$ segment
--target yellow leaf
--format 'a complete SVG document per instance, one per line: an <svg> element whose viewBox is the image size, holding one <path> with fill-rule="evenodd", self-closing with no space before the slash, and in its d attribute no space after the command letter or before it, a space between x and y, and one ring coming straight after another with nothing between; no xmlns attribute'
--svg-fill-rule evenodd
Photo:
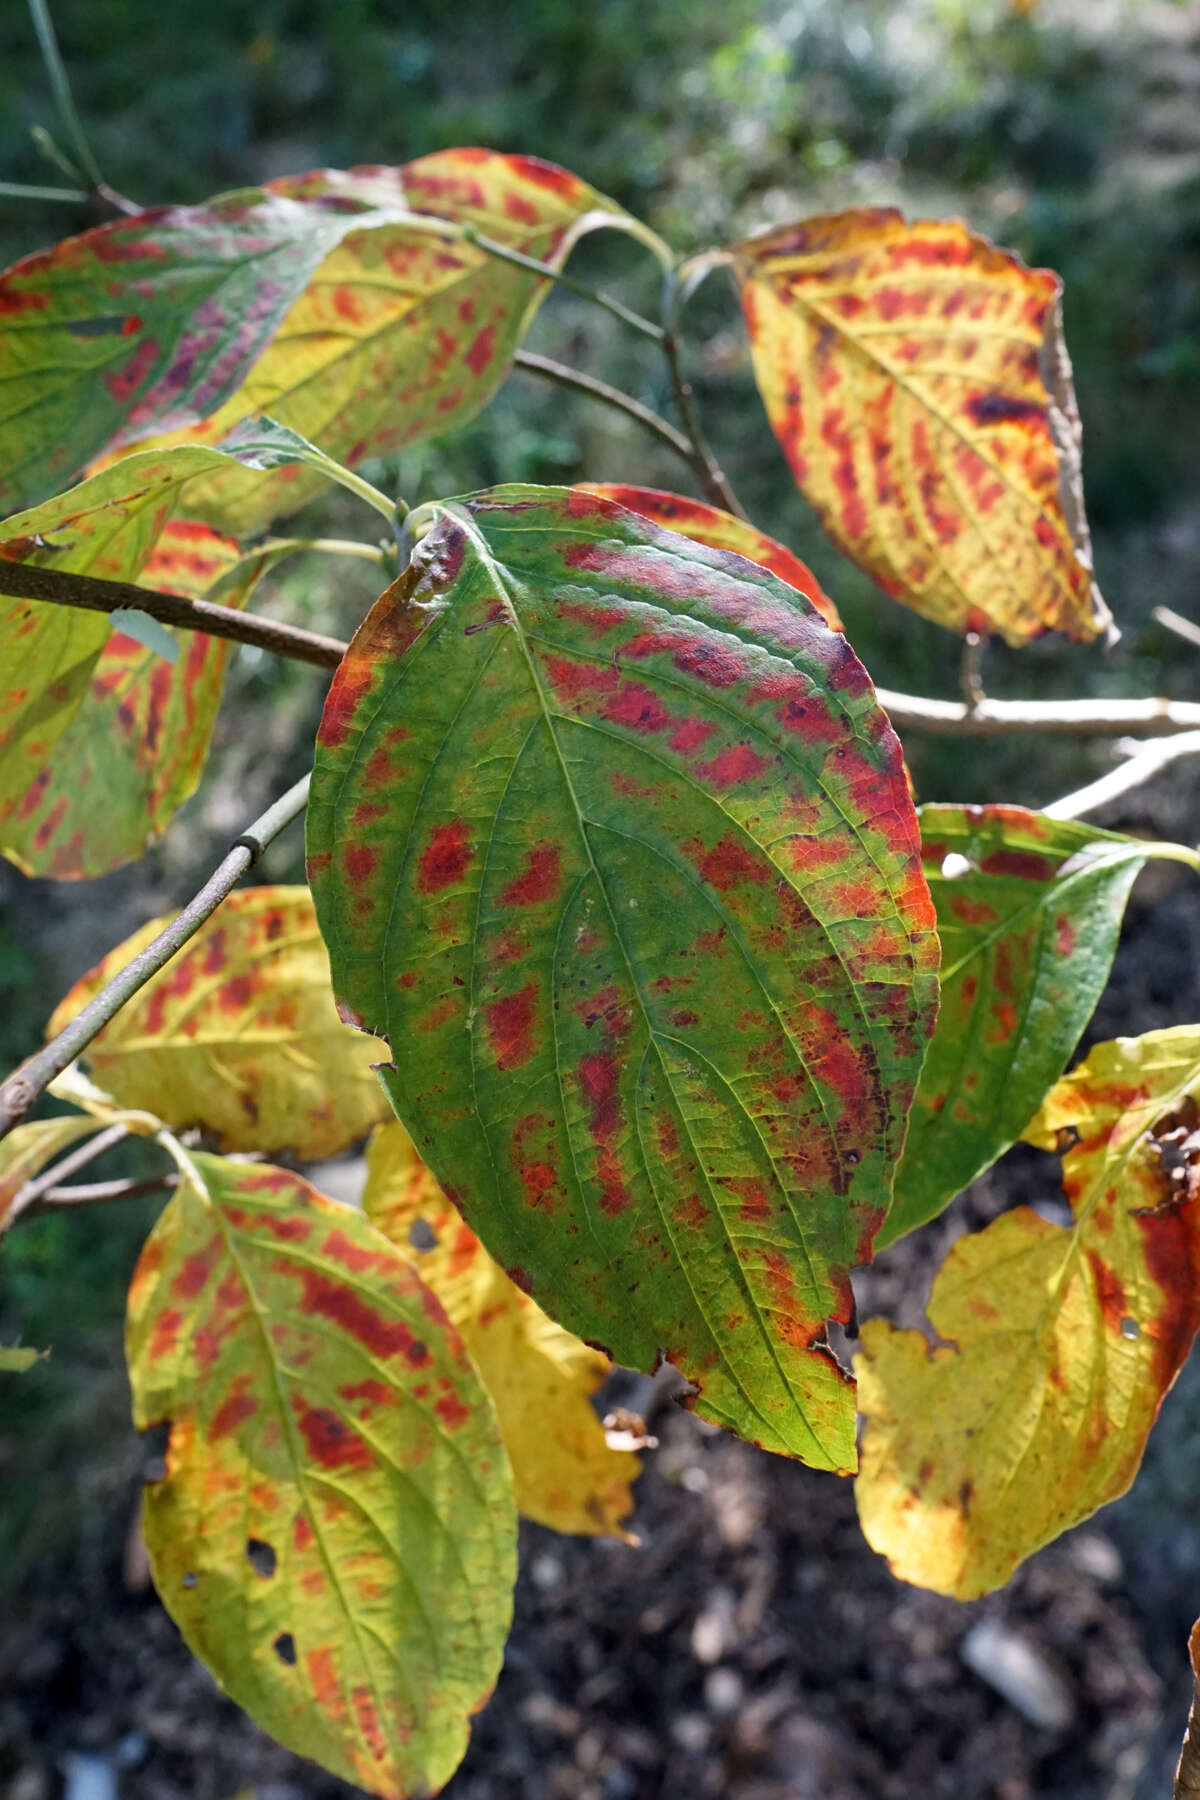
<svg viewBox="0 0 1200 1800"><path fill-rule="evenodd" d="M267 887L235 891L183 950L128 1003L93 1041L85 1054L91 1076L121 1106L150 1110L176 1131L198 1125L226 1150L290 1151L301 1160L315 1160L340 1152L387 1115L388 1107L371 1068L382 1052L376 1041L356 1033L338 1019L330 986L328 959L306 887ZM51 1037L84 1006L101 985L136 956L167 922L162 918L149 922L76 984L56 1010L46 1030Z"/></svg>
<svg viewBox="0 0 1200 1800"><path fill-rule="evenodd" d="M1200 1027L1186 1027L1103 1044L1053 1088L1026 1134L1031 1142L1064 1152L1063 1180L1075 1223L1061 1228L1024 1206L955 1243L935 1280L927 1312L936 1341L876 1319L864 1324L856 1370L866 1427L856 1491L863 1532L901 1578L965 1600L1002 1585L1025 1557L1130 1487L1158 1409L1189 1352L1200 1321Z"/></svg>
<svg viewBox="0 0 1200 1800"><path fill-rule="evenodd" d="M402 1124L389 1123L376 1132L369 1147L364 1207L373 1224L412 1260L462 1335L492 1399L512 1465L517 1506L528 1517L565 1533L627 1535L621 1524L633 1508L630 1485L639 1472L638 1458L609 1448L601 1424L587 1399L611 1372L609 1360L552 1321L490 1257L424 1166Z"/></svg>
<svg viewBox="0 0 1200 1800"><path fill-rule="evenodd" d="M955 631L997 632L1016 645L1053 628L1087 641L1110 623L1094 581L1081 486L1079 422L1060 321L1060 280L1049 270L1032 270L956 221L907 223L896 210L862 208L787 225L735 246L730 253L739 279L758 383L770 421L797 480L834 542L895 598Z"/></svg>

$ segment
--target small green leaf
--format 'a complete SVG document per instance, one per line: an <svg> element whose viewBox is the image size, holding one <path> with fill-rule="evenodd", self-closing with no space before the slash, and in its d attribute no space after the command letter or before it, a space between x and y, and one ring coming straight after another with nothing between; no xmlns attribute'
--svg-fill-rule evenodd
<svg viewBox="0 0 1200 1800"><path fill-rule="evenodd" d="M850 1316L849 1268L866 1258L884 1209L935 1004L936 937L898 745L851 648L798 593L755 564L685 539L605 500L573 490L511 487L436 506L408 571L374 607L336 675L322 721L309 814L310 879L341 1002L392 1048L383 1079L422 1156L495 1259L559 1322L628 1365L650 1367L662 1350L701 1388L697 1410L761 1443L838 1470L854 1466L854 1392L826 1346L826 1320Z"/></svg>
<svg viewBox="0 0 1200 1800"><path fill-rule="evenodd" d="M26 1372L47 1353L24 1347L0 1348L0 1373L20 1374Z"/></svg>
<svg viewBox="0 0 1200 1800"><path fill-rule="evenodd" d="M517 1532L511 1475L491 1405L460 1338L410 1264L353 1209L330 1203L290 1171L185 1154L176 1148L182 1180L145 1246L130 1289L127 1348L137 1427L168 1426L165 1476L147 1485L142 1525L158 1592L187 1641L229 1694L284 1745L381 1797L434 1792L448 1780L466 1748L470 1716L485 1702L497 1675L510 1616Z"/></svg>
<svg viewBox="0 0 1200 1800"><path fill-rule="evenodd" d="M933 1217L1014 1142L1073 1052L1108 979L1129 891L1143 865L1160 847L1014 807L926 806L920 810L923 864L935 903L942 946L941 1006L915 1099L891 1210L876 1242L880 1249Z"/></svg>

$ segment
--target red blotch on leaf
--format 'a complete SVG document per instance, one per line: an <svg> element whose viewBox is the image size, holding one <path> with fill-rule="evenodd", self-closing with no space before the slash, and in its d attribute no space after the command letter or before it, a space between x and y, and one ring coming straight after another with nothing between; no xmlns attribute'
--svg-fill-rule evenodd
<svg viewBox="0 0 1200 1800"><path fill-rule="evenodd" d="M435 827L418 861L417 888L419 893L428 894L439 892L461 879L473 860L474 852L465 826L458 821Z"/></svg>

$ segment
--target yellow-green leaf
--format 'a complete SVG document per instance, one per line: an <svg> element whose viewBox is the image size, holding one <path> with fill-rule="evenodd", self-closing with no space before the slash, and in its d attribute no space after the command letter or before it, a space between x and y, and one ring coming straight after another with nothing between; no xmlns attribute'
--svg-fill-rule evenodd
<svg viewBox="0 0 1200 1800"><path fill-rule="evenodd" d="M549 283L435 228L436 221L473 228L502 246L558 267L582 234L606 223L626 223L623 211L569 172L535 158L466 147L442 151L399 168L311 174L272 183L274 193L307 202L345 193L385 211L408 210L410 218L353 230L326 256L235 393L203 423L155 440L159 443L218 442L241 421L265 411L349 466L458 428L485 406L509 371L513 354ZM219 473L194 493L192 503L199 516L243 536L309 500L322 478L293 466L256 485L235 469Z"/></svg>
<svg viewBox="0 0 1200 1800"><path fill-rule="evenodd" d="M85 1054L90 1074L120 1105L151 1110L176 1130L198 1125L225 1149L290 1152L303 1161L334 1155L387 1116L389 1108L370 1066L379 1049L338 1019L330 986L328 961L307 888L269 886L235 891L179 955L145 985L92 1042ZM150 921L77 983L56 1010L46 1030L51 1037L164 927L166 919Z"/></svg>
<svg viewBox="0 0 1200 1800"><path fill-rule="evenodd" d="M411 1266L353 1210L333 1204L286 1170L179 1154L184 1178L144 1248L130 1291L127 1344L137 1426L169 1426L165 1476L147 1487L142 1523L157 1589L188 1643L231 1696L280 1741L345 1779L387 1797L436 1791L449 1777L466 1749L470 1715L486 1701L497 1672L510 1616L515 1559L515 1517L508 1466L490 1404L458 1335Z"/></svg>
<svg viewBox="0 0 1200 1800"><path fill-rule="evenodd" d="M44 1353L29 1347L16 1346L8 1348L0 1348L0 1373L11 1373L18 1374L26 1372L41 1358Z"/></svg>
<svg viewBox="0 0 1200 1800"><path fill-rule="evenodd" d="M1061 282L1050 270L1032 270L956 221L908 222L892 208L861 208L780 227L732 248L759 386L772 425L797 480L836 545L872 575L889 595L956 631L998 632L1015 645L1054 628L1082 641L1095 637L1110 621L1094 582L1081 484L1079 422L1060 319Z"/></svg>
<svg viewBox="0 0 1200 1800"><path fill-rule="evenodd" d="M368 1178L362 1201L369 1220L404 1254L410 1257L461 1333L493 1401L512 1467L517 1507L528 1517L565 1533L626 1535L621 1526L633 1507L631 1484L639 1472L638 1458L610 1449L589 1397L611 1372L611 1361L553 1322L500 1268L443 1193L399 1122L377 1130L368 1149Z"/></svg>
<svg viewBox="0 0 1200 1800"><path fill-rule="evenodd" d="M1200 1320L1200 1027L1186 1027L1103 1044L1053 1088L1025 1136L1045 1149L1059 1149L1074 1224L1064 1229L1026 1206L1002 1216L982 1232L958 1239L935 1280L927 1314L936 1339L874 1319L865 1323L856 1370L865 1425L857 1497L864 1533L900 1577L965 1600L1002 1585L1026 1556L1129 1488L1162 1400L1190 1351Z"/></svg>
<svg viewBox="0 0 1200 1800"><path fill-rule="evenodd" d="M78 1140L98 1130L100 1125L91 1118L72 1114L19 1125L0 1141L0 1233L7 1229L9 1209L19 1191L56 1157Z"/></svg>

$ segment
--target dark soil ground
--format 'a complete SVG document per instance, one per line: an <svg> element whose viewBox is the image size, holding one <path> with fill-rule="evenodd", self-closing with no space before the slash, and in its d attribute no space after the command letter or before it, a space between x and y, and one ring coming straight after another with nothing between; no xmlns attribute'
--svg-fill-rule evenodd
<svg viewBox="0 0 1200 1800"><path fill-rule="evenodd" d="M638 1549L524 1527L515 1625L500 1683L448 1792L456 1800L809 1800L1027 1800L1144 1800L1167 1795L1190 1692L1184 1642L1200 1602L1200 1371L1190 1366L1170 1398L1134 1493L1026 1564L1005 1592L967 1607L898 1584L861 1538L850 1484L754 1451L668 1405L637 1493ZM9 1800L333 1800L342 1785L276 1747L213 1687L143 1582L132 1529L142 1451L131 1436L119 1471L98 1484L72 1543L38 1567L0 1630L0 1793ZM1113 977L1090 1036L1127 1034L1200 1017L1200 896L1183 872L1162 864L1135 891ZM1054 1198L1058 1165L1033 1150L1016 1150L926 1232L898 1246L861 1280L860 1309L912 1320L950 1239L1013 1204ZM1111 824L1195 841L1200 832L1198 785L1181 774Z"/></svg>

